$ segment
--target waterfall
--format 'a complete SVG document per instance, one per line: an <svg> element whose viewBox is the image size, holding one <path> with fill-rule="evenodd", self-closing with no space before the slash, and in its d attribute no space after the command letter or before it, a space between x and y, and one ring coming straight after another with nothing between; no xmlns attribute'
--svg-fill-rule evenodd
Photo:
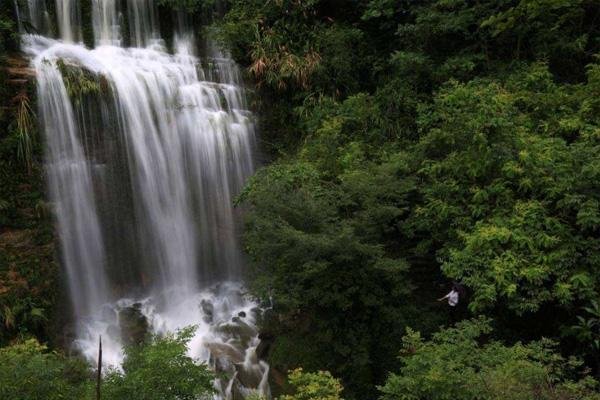
<svg viewBox="0 0 600 400"><path fill-rule="evenodd" d="M13 0L18 26L19 32L23 33L26 32L33 32L46 35L50 30L50 25L48 11L44 0L29 0L25 1Z"/></svg>
<svg viewBox="0 0 600 400"><path fill-rule="evenodd" d="M193 324L199 327L189 349L192 356L206 361L229 378L216 383L222 397L243 396L253 389L268 397L267 365L255 357L258 342L256 322L261 310L243 292L244 259L240 246L239 211L233 207L234 198L254 169L255 138L252 113L248 110L238 68L224 50L207 39L200 56L186 16L178 12L172 53L168 52L159 35L156 4L151 0L91 0L95 47L89 50L80 42L82 23L78 0L55 0L59 38L24 33L23 47L37 73L41 123L46 139L49 194L55 210L61 253L76 322L74 346L93 361L98 335L103 335L105 362L118 365L122 359L122 345L128 340L127 317L133 315L153 332L171 331ZM121 21L127 20L131 48L122 47L124 32ZM36 16L47 11L35 8L45 3L31 0L29 12Z"/></svg>
<svg viewBox="0 0 600 400"><path fill-rule="evenodd" d="M119 22L120 10L118 2L115 0L92 0L92 5L93 27L95 38L95 43L97 46L102 45L110 45L119 46L121 42L121 37L119 28Z"/></svg>
<svg viewBox="0 0 600 400"><path fill-rule="evenodd" d="M56 212L59 232L61 239L62 253L73 298L79 299L74 303L75 316L79 317L90 314L98 305L108 300L107 286L104 274L104 252L99 223L93 195L90 165L85 157L81 141L79 139L71 102L67 94L61 74L53 65L41 61L36 67L38 86L38 97L47 137L48 169L51 197L56 200Z"/></svg>
<svg viewBox="0 0 600 400"><path fill-rule="evenodd" d="M80 0L55 0L57 18L58 22L58 29L61 39L65 42L73 43L81 40L81 32L80 27L81 19Z"/></svg>

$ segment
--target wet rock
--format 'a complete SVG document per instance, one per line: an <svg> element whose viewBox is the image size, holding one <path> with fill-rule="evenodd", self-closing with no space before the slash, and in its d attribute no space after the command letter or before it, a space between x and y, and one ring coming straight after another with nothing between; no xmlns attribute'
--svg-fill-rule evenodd
<svg viewBox="0 0 600 400"><path fill-rule="evenodd" d="M244 318L246 317L246 313L243 311L242 311L238 313L238 315L240 318Z"/></svg>
<svg viewBox="0 0 600 400"><path fill-rule="evenodd" d="M244 394L243 393L243 388L234 377L234 381L231 387L231 391L230 395L232 400L244 400L245 398Z"/></svg>
<svg viewBox="0 0 600 400"><path fill-rule="evenodd" d="M244 388L254 389L258 388L262 378L262 372L258 366L252 366L249 368L245 368L244 364L236 364L235 366L237 373L236 378Z"/></svg>
<svg viewBox="0 0 600 400"><path fill-rule="evenodd" d="M263 313L261 308L258 307L254 307L250 309L250 313L254 320L258 322L260 319Z"/></svg>
<svg viewBox="0 0 600 400"><path fill-rule="evenodd" d="M242 352L243 353L246 347L242 341L240 339L236 338L231 338L227 340L227 342L228 344L236 348Z"/></svg>
<svg viewBox="0 0 600 400"><path fill-rule="evenodd" d="M240 333L240 334L245 335L252 336L256 335L256 331L254 328L244 321L239 317L233 317L232 319L232 323L236 326L237 326Z"/></svg>
<svg viewBox="0 0 600 400"><path fill-rule="evenodd" d="M205 299L202 299L200 305L202 310L204 315L203 314L203 319L205 323L209 324L213 322L214 318L214 305L209 301Z"/></svg>
<svg viewBox="0 0 600 400"><path fill-rule="evenodd" d="M213 365L214 369L217 374L221 373L227 376L231 376L235 373L235 369L234 364L230 362L227 358L221 357L216 357L211 354L210 361L211 365Z"/></svg>
<svg viewBox="0 0 600 400"><path fill-rule="evenodd" d="M205 345L208 349L214 359L219 359L224 358L229 360L233 363L239 363L243 362L244 358L244 354L239 350L232 346L224 343L219 343L213 342L211 343L206 343Z"/></svg>
<svg viewBox="0 0 600 400"><path fill-rule="evenodd" d="M256 354L259 359L267 360L268 356L271 348L275 338L271 335L262 333L258 336L260 341L256 348Z"/></svg>
<svg viewBox="0 0 600 400"><path fill-rule="evenodd" d="M254 328L246 323L239 317L233 317L231 322L222 324L216 327L216 330L221 333L227 337L232 338L239 339L243 346L243 347L247 347L252 340L256 334L256 332Z"/></svg>
<svg viewBox="0 0 600 400"><path fill-rule="evenodd" d="M141 311L141 303L136 303L119 311L119 316L118 316L121 333L121 337L124 343L128 345L141 343L145 340L149 326L146 318Z"/></svg>

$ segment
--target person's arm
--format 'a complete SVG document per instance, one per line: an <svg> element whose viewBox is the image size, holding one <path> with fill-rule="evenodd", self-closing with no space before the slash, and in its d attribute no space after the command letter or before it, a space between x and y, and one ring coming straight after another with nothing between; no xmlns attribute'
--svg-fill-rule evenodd
<svg viewBox="0 0 600 400"><path fill-rule="evenodd" d="M452 292L449 292L448 294L441 298L437 299L437 301L442 301L448 298L449 298L449 297Z"/></svg>

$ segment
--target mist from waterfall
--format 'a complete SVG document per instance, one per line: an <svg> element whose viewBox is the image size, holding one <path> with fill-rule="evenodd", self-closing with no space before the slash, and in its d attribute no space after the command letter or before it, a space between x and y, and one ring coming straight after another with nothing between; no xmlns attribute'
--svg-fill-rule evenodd
<svg viewBox="0 0 600 400"><path fill-rule="evenodd" d="M95 48L89 49L82 44L81 2L74 0L55 0L59 38L49 38L48 14L43 1L30 0L19 15L28 15L28 24L44 35L23 34L23 47L37 73L41 125L46 137L49 195L55 209L61 254L76 321L75 345L87 357L94 360L98 336L103 335L105 360L114 365L122 361L123 312L133 312L143 317L152 331L160 333L195 324L199 330L190 345L190 354L229 374L229 380L216 383L224 398L255 388L268 397L267 365L256 358L255 349L258 344L256 320L261 311L243 294L242 283L244 262L239 242L239 214L232 201L254 169L255 137L251 113L247 110L239 70L233 61L209 39L199 47L183 13L177 15L171 54L160 37L154 0L92 0L92 20ZM76 71L90 81L95 93L74 94L68 71ZM235 380L240 369L253 378L250 387ZM123 21L127 21L129 38L124 38ZM196 55L196 48L203 47L203 58ZM127 41L132 47L121 47Z"/></svg>

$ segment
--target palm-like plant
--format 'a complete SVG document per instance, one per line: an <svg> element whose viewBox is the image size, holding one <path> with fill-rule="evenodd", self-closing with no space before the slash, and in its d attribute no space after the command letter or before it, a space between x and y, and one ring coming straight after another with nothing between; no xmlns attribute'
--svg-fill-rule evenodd
<svg viewBox="0 0 600 400"><path fill-rule="evenodd" d="M33 165L34 128L34 119L32 110L30 104L30 99L24 92L18 95L17 101L19 102L17 110L16 122L17 124L18 148L18 157L26 166L28 173L31 173Z"/></svg>

